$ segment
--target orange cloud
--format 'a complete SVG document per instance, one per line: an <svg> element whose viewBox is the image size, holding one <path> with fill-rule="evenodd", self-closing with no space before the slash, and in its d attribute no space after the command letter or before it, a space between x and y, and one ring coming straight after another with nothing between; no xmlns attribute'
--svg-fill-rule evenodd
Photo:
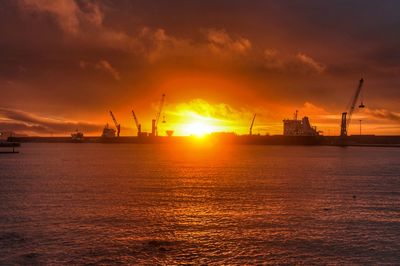
<svg viewBox="0 0 400 266"><path fill-rule="evenodd" d="M383 109L376 109L366 108L366 114L367 114L373 117L383 119L400 123L400 113L389 111L391 110Z"/></svg>
<svg viewBox="0 0 400 266"><path fill-rule="evenodd" d="M110 74L115 80L119 81L121 78L119 73L108 61L104 60L100 60L96 65L96 68Z"/></svg>
<svg viewBox="0 0 400 266"><path fill-rule="evenodd" d="M266 69L273 70L283 72L308 73L315 73L320 74L324 72L326 68L326 65L318 62L310 56L303 53L299 52L295 55L284 55L280 54L278 50L269 48L264 50L264 57L263 55L264 62L263 64Z"/></svg>
<svg viewBox="0 0 400 266"><path fill-rule="evenodd" d="M296 56L298 60L306 66L310 68L310 70L314 71L318 73L322 73L325 69L326 67L325 65L314 60L314 59L307 55L299 52Z"/></svg>
<svg viewBox="0 0 400 266"><path fill-rule="evenodd" d="M82 20L86 20L90 22L95 24L100 25L103 17L98 6L94 4L88 4L86 12L83 12L76 3L75 1L65 0L54 1L50 0L20 0L19 2L21 7L26 10L33 12L42 12L50 14L57 22L64 31L70 34L76 35L76 34L80 33L80 29Z"/></svg>
<svg viewBox="0 0 400 266"><path fill-rule="evenodd" d="M147 58L150 63L153 63L159 60L163 59L167 57L177 57L182 56L188 54L192 54L195 48L192 43L188 40L177 38L168 34L164 29L160 28L154 30L148 27L143 27L137 37L138 47L140 52Z"/></svg>
<svg viewBox="0 0 400 266"><path fill-rule="evenodd" d="M107 73L113 77L116 81L120 81L121 80L121 76L119 72L111 65L111 63L106 60L101 60L96 63L92 63L82 60L79 62L79 66L83 69L90 67L101 71Z"/></svg>
<svg viewBox="0 0 400 266"><path fill-rule="evenodd" d="M231 36L223 29L219 30L213 29L209 29L205 31L206 38L208 41L208 46L210 50L218 54L229 52L239 53L240 54L244 54L251 50L252 46L251 42L247 39L240 36L238 36L235 38Z"/></svg>
<svg viewBox="0 0 400 266"><path fill-rule="evenodd" d="M55 18L62 29L67 32L74 34L78 32L79 26L79 20L77 16L77 13L79 9L74 1L64 0L59 1L43 0L21 0L20 3L21 6L26 9L32 11L44 12L50 14Z"/></svg>
<svg viewBox="0 0 400 266"><path fill-rule="evenodd" d="M325 109L321 107L309 102L305 102L304 104L299 110L301 113L309 115L317 115L322 116L320 115L325 115L329 114Z"/></svg>
<svg viewBox="0 0 400 266"><path fill-rule="evenodd" d="M100 4L92 2L82 2L82 7L72 0L61 0L57 1L49 0L19 0L19 4L22 10L29 13L34 12L42 14L47 14L54 18L60 27L68 36L86 43L95 43L102 46L109 47L113 47L125 50L133 50L133 48L137 46L137 40L125 32L117 30L104 26L104 16Z"/></svg>

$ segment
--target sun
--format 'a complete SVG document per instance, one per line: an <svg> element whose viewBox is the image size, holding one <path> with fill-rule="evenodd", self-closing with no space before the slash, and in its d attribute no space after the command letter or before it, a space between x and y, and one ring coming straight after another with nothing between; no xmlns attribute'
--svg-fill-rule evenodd
<svg viewBox="0 0 400 266"><path fill-rule="evenodd" d="M203 122L192 122L194 123L187 124L184 129L186 134L188 135L192 135L201 137L205 135L210 134L213 130L213 126L207 124Z"/></svg>

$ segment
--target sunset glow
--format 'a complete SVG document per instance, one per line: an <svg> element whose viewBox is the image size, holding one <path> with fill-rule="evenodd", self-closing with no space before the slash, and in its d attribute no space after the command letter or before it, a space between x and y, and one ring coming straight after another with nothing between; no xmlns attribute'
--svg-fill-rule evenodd
<svg viewBox="0 0 400 266"><path fill-rule="evenodd" d="M381 13L387 12L389 16L378 16L373 8L360 4L355 15L344 11L339 3L328 4L321 2L306 3L296 2L291 4L265 1L249 4L241 0L234 4L216 4L212 1L191 1L184 4L173 0L169 5L156 1L155 5L142 1L63 1L61 5L56 1L30 0L17 0L4 3L4 15L0 17L0 25L10 25L0 29L3 37L1 41L3 62L0 66L0 85L6 97L1 97L0 118L0 130L23 135L46 136L67 136L77 129L90 136L99 136L107 123L115 128L109 113L111 109L121 125L121 136L134 136L137 129L131 113L133 107L144 132L151 132L151 121L156 117L161 94L167 94L161 120L165 117L167 122L159 125L160 135L165 135L165 130L174 130L174 135L201 134L212 131L224 131L247 135L253 114L258 113L254 126L255 132L263 134L283 134L282 119L293 117L293 113L298 109L299 117L308 116L314 125L325 134L339 135L341 115L345 110L359 79L365 77L363 97L365 108L355 110L353 123L349 126L349 134L358 134L359 127L356 121L361 120L364 134L393 135L400 134L399 83L399 66L392 55L398 54L398 29L393 21L399 18L389 3L379 6ZM328 10L343 17L340 22L317 10ZM329 30L320 25L335 25L345 31ZM221 6L229 13L221 17ZM367 22L359 23L366 17L372 18ZM382 37L381 27L385 28L385 38ZM203 122L206 126L196 126Z"/></svg>
<svg viewBox="0 0 400 266"><path fill-rule="evenodd" d="M195 122L193 123L187 124L184 128L184 129L188 136L189 135L194 135L200 137L201 137L214 131L212 126L202 122Z"/></svg>

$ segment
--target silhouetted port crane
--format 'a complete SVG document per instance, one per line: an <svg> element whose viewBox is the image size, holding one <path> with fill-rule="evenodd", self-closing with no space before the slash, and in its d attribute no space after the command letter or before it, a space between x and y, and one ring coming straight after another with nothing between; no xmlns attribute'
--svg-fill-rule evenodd
<svg viewBox="0 0 400 266"><path fill-rule="evenodd" d="M249 132L250 137L252 135L252 131L254 123L256 116L256 114L254 114L250 127Z"/></svg>
<svg viewBox="0 0 400 266"><path fill-rule="evenodd" d="M347 109L348 111L342 113L341 126L341 131L340 136L342 137L346 137L348 133L348 129L351 121L351 117L354 111L355 107L356 104L361 92L363 86L364 80L360 79L358 87L357 87L354 95ZM361 104L357 107L361 108L365 107L362 101L361 100Z"/></svg>
<svg viewBox="0 0 400 266"><path fill-rule="evenodd" d="M120 125L117 121L114 115L111 110L109 111L115 125L117 131L117 135L119 138L120 134Z"/></svg>
<svg viewBox="0 0 400 266"><path fill-rule="evenodd" d="M135 110L132 110L132 114L137 128L137 136L141 136L141 124L139 123L134 111Z"/></svg>
<svg viewBox="0 0 400 266"><path fill-rule="evenodd" d="M156 116L156 118L152 120L152 131L151 135L154 136L158 136L158 125L162 111L165 100L165 94L162 94L162 95L159 106Z"/></svg>

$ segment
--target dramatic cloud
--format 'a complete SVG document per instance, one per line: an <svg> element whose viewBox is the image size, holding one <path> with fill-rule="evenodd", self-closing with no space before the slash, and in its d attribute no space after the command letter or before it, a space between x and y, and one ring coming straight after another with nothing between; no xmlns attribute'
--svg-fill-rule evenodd
<svg viewBox="0 0 400 266"><path fill-rule="evenodd" d="M80 122L70 121L62 119L57 119L40 116L19 110L8 109L0 108L0 131L16 131L20 133L41 134L64 134L67 132L72 132L77 129L82 130L88 132L101 131L102 125L86 122Z"/></svg>
<svg viewBox="0 0 400 266"><path fill-rule="evenodd" d="M77 41L87 45L115 48L127 52L145 57L151 63L161 59L175 57L189 57L201 54L207 56L207 52L215 53L219 55L230 56L237 54L246 54L251 48L251 42L247 39L240 36L235 37L231 37L226 30L206 29L203 42L195 43L191 39L178 38L167 34L166 30L162 28L153 28L146 26L138 27L135 31L128 32L111 28L104 25L104 14L101 8L100 4L92 2L83 2L78 5L76 1L70 0L51 1L45 0L20 0L20 5L23 10L28 13L47 14L56 20L61 29L68 35ZM103 69L110 69L106 64L101 63ZM207 46L209 50L204 49Z"/></svg>
<svg viewBox="0 0 400 266"><path fill-rule="evenodd" d="M41 15L49 15L55 20L63 31L71 38L83 45L87 45L104 47L116 48L129 51L135 50L138 46L136 38L131 36L125 32L120 30L116 30L110 27L104 26L104 14L99 3L95 2L78 2L74 0L58 0L54 1L50 0L19 0L21 9L28 14L35 13Z"/></svg>
<svg viewBox="0 0 400 266"><path fill-rule="evenodd" d="M61 122L72 123L76 120L91 121L100 125L110 120L107 110L114 109L123 124L132 125L130 110L133 103L144 120L149 121L155 115L150 103L156 101L162 93L166 93L170 104L190 103L194 99L203 99L209 103L224 103L236 112L244 114L237 117L220 115L222 109L213 113L223 123L238 121L235 126L246 132L253 113L258 113L257 122L271 132L280 132L283 117L291 117L296 109L323 127L337 128L340 121L340 115L353 93L357 82L362 76L365 80L365 104L372 110L357 114L374 133L379 124L394 124L389 133L393 134L397 124L396 116L399 112L400 80L398 58L400 43L399 2L390 0L382 2L370 1L330 2L311 0L306 2L288 1L184 1L177 0L131 1L97 0L90 1L72 0L30 0L0 1L0 35L7 37L0 39L0 84L1 90L0 105L11 110L22 110L28 114L41 112L41 117L62 117ZM29 125L32 131L43 132L49 125L6 120L15 124L15 131ZM213 104L210 110L219 109Z"/></svg>

